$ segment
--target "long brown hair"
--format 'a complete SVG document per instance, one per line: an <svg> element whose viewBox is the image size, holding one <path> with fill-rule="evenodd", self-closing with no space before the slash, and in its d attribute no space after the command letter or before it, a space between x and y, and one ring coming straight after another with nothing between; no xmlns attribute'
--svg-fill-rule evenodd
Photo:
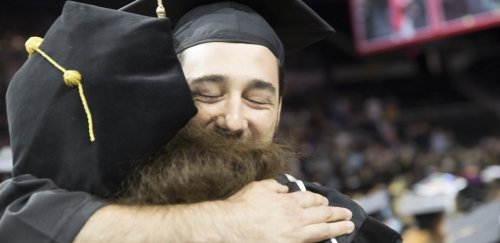
<svg viewBox="0 0 500 243"><path fill-rule="evenodd" d="M188 125L168 144L158 152L148 157L140 168L131 175L124 184L123 189L114 197L118 202L129 204L168 204L191 203L209 200L224 199L236 192L250 182L265 179L274 178L278 175L286 172L286 160L294 156L289 147L274 143L254 141L247 141L231 138L221 134L191 125Z"/></svg>

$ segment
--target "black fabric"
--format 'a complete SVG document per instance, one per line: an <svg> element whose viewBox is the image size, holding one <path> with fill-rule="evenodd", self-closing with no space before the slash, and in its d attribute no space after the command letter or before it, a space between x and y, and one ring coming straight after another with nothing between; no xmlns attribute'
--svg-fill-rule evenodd
<svg viewBox="0 0 500 243"><path fill-rule="evenodd" d="M284 175L280 175L276 178L275 178L279 183L288 187L289 191L289 192L302 191L299 186L295 182L291 181L287 178L288 177Z"/></svg>
<svg viewBox="0 0 500 243"><path fill-rule="evenodd" d="M60 243L72 242L74 238L90 216L95 211L106 203L84 192L70 192L61 189L50 180L37 178L31 175L20 175L15 178L4 181L0 186L0 242L15 242L24 243L35 242L39 243L50 242L62 242Z"/></svg>
<svg viewBox="0 0 500 243"><path fill-rule="evenodd" d="M30 173L39 178L49 178L62 188L89 192L98 196L114 192L139 159L161 147L196 113L188 86L173 48L169 20L155 18L68 1L65 5L62 14L55 22L45 36L41 49L65 68L77 70L82 74L84 91L93 117L96 141L90 143L87 127L87 119L77 89L67 87L63 80L63 74L37 53L33 54L12 79L7 94L7 107L14 161L13 176Z"/></svg>
<svg viewBox="0 0 500 243"><path fill-rule="evenodd" d="M201 6L192 10L184 15L179 21L174 30L174 34L175 38L174 47L177 53L179 53L188 48L202 43L215 42L244 43L261 45L267 47L279 59L281 63L285 63L285 51L281 41L268 23L258 14L252 9L245 5L233 2L224 2L220 3L215 3Z"/></svg>
<svg viewBox="0 0 500 243"><path fill-rule="evenodd" d="M274 35L270 35L268 27L270 25L281 41L285 49L284 51L271 49L275 54L284 63L283 55L291 53L330 36L334 33L333 28L320 17L301 0L282 0L278 1L258 0L233 0L238 6L245 5L254 11L244 10L243 14L238 16L238 22L231 17L216 15L214 11L205 12L197 10L196 16L190 16L189 19L202 19L206 22L204 26L201 21L191 26L193 22L181 20L185 14L199 6L217 3L221 9L227 7L230 3L217 0L163 0L167 14L176 29L183 29L183 33L179 37L180 47L188 44L193 45L193 40L189 39L189 34L198 39L198 43L212 41L240 42L263 45L263 42L274 43ZM157 4L157 0L137 0L121 9L144 15L154 16ZM261 18L256 18L256 12L269 24L262 24ZM205 10L218 8L215 6L209 7L203 6ZM237 29L242 22L244 24L242 29ZM205 36L197 33L202 31ZM239 6L237 10L243 10Z"/></svg>
<svg viewBox="0 0 500 243"><path fill-rule="evenodd" d="M345 195L333 189L326 188L310 182L303 182L307 190L316 193L320 194L328 198L330 206L343 207L351 210L353 216L351 220L355 226L353 233L335 238L338 243L401 243L402 241L400 234L396 232L387 226L368 216L362 207ZM300 191L300 190L296 183L288 180L286 176L282 175L275 179L282 184L288 186L289 192ZM331 242L330 240L325 240L324 243Z"/></svg>

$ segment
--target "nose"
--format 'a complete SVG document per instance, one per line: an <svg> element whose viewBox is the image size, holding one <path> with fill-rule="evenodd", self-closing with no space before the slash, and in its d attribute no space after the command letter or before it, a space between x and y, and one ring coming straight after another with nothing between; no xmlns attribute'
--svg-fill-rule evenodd
<svg viewBox="0 0 500 243"><path fill-rule="evenodd" d="M218 116L216 120L216 124L218 127L231 133L243 133L248 127L248 120L244 117L242 103L241 99L237 98L232 99L228 100L223 109L223 112Z"/></svg>

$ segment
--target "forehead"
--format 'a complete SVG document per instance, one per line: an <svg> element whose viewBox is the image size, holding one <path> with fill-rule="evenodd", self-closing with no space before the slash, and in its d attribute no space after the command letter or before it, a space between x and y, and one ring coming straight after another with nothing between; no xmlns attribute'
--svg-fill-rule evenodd
<svg viewBox="0 0 500 243"><path fill-rule="evenodd" d="M182 64L184 73L188 81L210 75L221 75L227 77L231 80L262 80L270 83L277 88L279 76L278 69L278 63L277 59L269 49L261 45L237 43L210 42L191 47L185 50L182 55Z"/></svg>

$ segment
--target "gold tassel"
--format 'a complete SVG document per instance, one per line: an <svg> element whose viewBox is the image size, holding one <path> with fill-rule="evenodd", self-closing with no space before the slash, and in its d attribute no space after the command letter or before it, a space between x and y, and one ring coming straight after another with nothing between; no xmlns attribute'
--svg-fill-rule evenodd
<svg viewBox="0 0 500 243"><path fill-rule="evenodd" d="M63 79L66 86L71 87L78 87L79 95L81 100L87 117L89 137L91 142L95 142L95 137L94 133L92 117L86 98L83 91L82 80L81 74L75 70L67 70L59 64L39 48L44 39L38 37L30 37L25 44L26 49L30 57L34 52L38 52L41 55L54 66L58 69L63 73Z"/></svg>

